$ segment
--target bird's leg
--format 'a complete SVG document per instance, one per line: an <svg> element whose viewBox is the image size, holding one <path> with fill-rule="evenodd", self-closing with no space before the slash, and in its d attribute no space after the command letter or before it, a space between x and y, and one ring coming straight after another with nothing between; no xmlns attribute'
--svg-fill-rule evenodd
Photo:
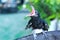
<svg viewBox="0 0 60 40"><path fill-rule="evenodd" d="M42 32L44 30L40 29L37 29L33 30L33 35L35 40L36 40L37 36L37 34Z"/></svg>
<svg viewBox="0 0 60 40"><path fill-rule="evenodd" d="M45 31L42 32L43 34L44 35L47 37L47 33L46 35Z"/></svg>
<svg viewBox="0 0 60 40"><path fill-rule="evenodd" d="M36 33L33 33L34 40L36 40L37 36Z"/></svg>
<svg viewBox="0 0 60 40"><path fill-rule="evenodd" d="M45 32L44 30L42 33L46 40L48 40L48 37L46 33Z"/></svg>
<svg viewBox="0 0 60 40"><path fill-rule="evenodd" d="M36 40L37 36L36 30L37 29L33 30L33 34L34 40Z"/></svg>

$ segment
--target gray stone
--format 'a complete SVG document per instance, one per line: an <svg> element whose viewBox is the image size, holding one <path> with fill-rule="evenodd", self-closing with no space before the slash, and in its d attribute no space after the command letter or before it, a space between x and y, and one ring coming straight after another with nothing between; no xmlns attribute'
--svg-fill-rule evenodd
<svg viewBox="0 0 60 40"><path fill-rule="evenodd" d="M60 31L54 31L50 32L46 32L46 33L45 37L44 35L40 33L41 34L37 34L37 39L35 40L60 40ZM15 40L34 40L32 33L31 35L29 35Z"/></svg>

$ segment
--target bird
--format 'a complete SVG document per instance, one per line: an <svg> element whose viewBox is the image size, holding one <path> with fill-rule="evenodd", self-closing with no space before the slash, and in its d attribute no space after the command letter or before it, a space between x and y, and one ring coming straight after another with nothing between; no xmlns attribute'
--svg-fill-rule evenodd
<svg viewBox="0 0 60 40"><path fill-rule="evenodd" d="M49 27L47 22L41 18L40 19L40 15L38 11L33 8L35 7L31 6L32 8L32 12L26 16L29 16L31 18L28 22L25 29L32 28L33 32L34 40L36 39L37 35L35 34L40 33L41 33L41 32L45 34L44 31L48 31L48 29Z"/></svg>

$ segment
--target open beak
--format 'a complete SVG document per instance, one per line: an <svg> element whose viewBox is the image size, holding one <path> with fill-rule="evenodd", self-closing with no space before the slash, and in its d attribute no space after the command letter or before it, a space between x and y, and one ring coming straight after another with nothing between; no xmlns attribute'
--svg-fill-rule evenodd
<svg viewBox="0 0 60 40"><path fill-rule="evenodd" d="M33 6L31 6L32 8L32 12L26 16L34 16L35 14L35 10Z"/></svg>
<svg viewBox="0 0 60 40"><path fill-rule="evenodd" d="M33 16L36 15L34 14L36 13L31 13L26 16L30 16L28 17Z"/></svg>

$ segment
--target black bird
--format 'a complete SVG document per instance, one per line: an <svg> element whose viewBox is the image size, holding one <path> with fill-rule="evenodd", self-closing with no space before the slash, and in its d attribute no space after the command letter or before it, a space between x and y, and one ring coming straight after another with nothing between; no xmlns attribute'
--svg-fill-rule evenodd
<svg viewBox="0 0 60 40"><path fill-rule="evenodd" d="M47 23L47 22L40 18L40 17L39 13L35 10L34 9L32 6L32 13L27 16L30 16L31 18L28 23L26 27L26 29L32 27L32 29L43 29L45 31L46 30L47 32L49 27Z"/></svg>
<svg viewBox="0 0 60 40"><path fill-rule="evenodd" d="M31 26L34 32L33 34L35 39L36 39L36 32L35 34L36 29L40 31L42 31L39 29L42 29L44 31L48 31L49 26L48 26L47 22L40 18L40 17L39 13L35 10L33 6L32 7L32 14L31 12L28 16L32 17L31 18L26 26L25 30L26 29L31 28ZM38 31L37 32L38 34Z"/></svg>

